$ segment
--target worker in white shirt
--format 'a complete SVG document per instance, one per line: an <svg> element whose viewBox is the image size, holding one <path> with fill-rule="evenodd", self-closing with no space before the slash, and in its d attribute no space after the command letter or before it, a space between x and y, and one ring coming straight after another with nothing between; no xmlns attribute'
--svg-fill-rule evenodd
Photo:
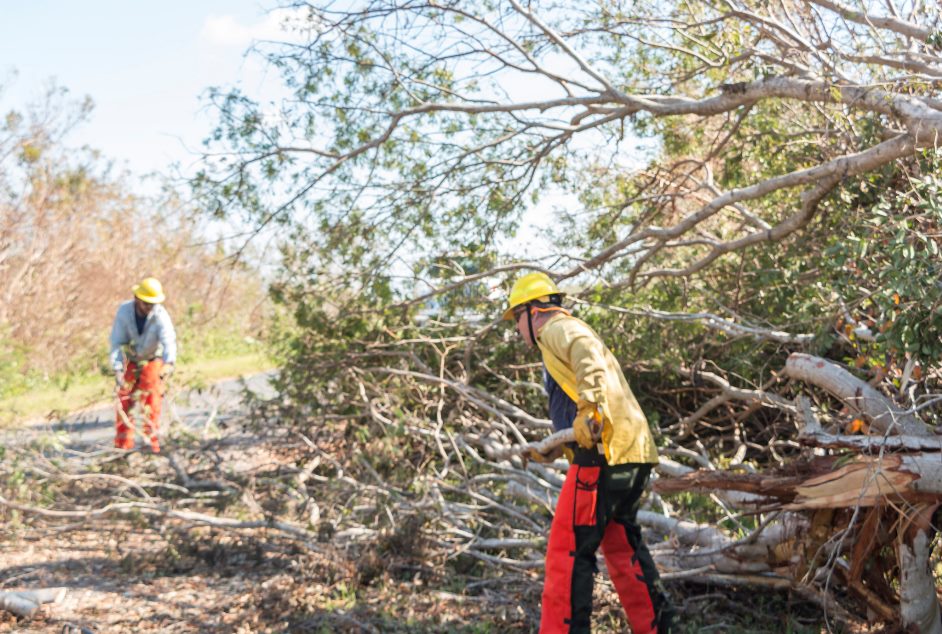
<svg viewBox="0 0 942 634"><path fill-rule="evenodd" d="M115 447L122 449L133 449L135 445L133 407L136 402L144 414L141 429L153 452L160 453L158 434L163 383L173 371L177 355L176 335L169 314L162 305L165 295L159 281L151 276L132 287L134 298L121 304L116 314L110 338L110 358L121 408L116 413Z"/></svg>

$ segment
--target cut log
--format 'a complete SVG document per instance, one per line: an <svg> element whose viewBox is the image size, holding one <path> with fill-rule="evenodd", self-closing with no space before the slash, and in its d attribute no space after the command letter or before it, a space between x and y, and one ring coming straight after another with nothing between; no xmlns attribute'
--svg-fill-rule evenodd
<svg viewBox="0 0 942 634"><path fill-rule="evenodd" d="M42 604L61 602L66 596L67 588L56 588L33 590L0 592L0 609L5 610L23 618L32 618L39 609Z"/></svg>
<svg viewBox="0 0 942 634"><path fill-rule="evenodd" d="M913 414L903 410L881 393L840 366L824 359L803 353L792 353L787 360L784 375L822 388L845 403L857 412L870 420L872 428L881 434L897 434L913 436L933 436L933 431Z"/></svg>

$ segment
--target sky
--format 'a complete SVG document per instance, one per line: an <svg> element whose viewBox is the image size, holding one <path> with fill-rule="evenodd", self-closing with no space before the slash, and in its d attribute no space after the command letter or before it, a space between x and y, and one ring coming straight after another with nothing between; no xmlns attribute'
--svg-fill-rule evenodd
<svg viewBox="0 0 942 634"><path fill-rule="evenodd" d="M277 38L283 13L268 11L273 4L250 0L164 0L157 2L122 0L32 0L28 1L0 0L0 113L21 108L41 94L52 79L78 99L89 95L96 104L90 122L77 129L69 142L74 145L87 145L101 150L104 156L137 175L163 170L178 161L184 169L195 164L200 144L212 128L213 118L201 98L209 86L239 85L251 94L260 94L274 78L267 76L261 61L243 55L254 40Z"/></svg>

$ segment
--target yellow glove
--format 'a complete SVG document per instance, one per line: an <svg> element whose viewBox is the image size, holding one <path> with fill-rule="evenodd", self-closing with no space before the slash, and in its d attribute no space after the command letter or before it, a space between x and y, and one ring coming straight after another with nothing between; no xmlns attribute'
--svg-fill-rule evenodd
<svg viewBox="0 0 942 634"><path fill-rule="evenodd" d="M601 435L602 427L602 417L597 404L580 400L576 416L573 423L573 429L576 441L581 448L588 449L595 447Z"/></svg>

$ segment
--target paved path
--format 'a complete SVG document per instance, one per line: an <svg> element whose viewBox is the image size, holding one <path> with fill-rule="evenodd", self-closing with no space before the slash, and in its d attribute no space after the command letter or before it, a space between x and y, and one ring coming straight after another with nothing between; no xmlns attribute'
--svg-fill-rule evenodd
<svg viewBox="0 0 942 634"><path fill-rule="evenodd" d="M224 420L231 417L243 405L243 398L246 389L263 398L270 398L276 395L269 381L274 373L266 372L246 377L221 381L201 390L194 389L178 393L172 385L163 406L161 417L162 430L166 430L171 421L178 420L188 427L195 430L202 429L211 416L215 420ZM103 448L111 446L114 436L115 410L112 404L87 409L67 416L62 420L51 422L46 421L30 424L21 428L0 433L0 445L23 444L52 432L65 432L67 436L65 440L66 445L73 448Z"/></svg>

